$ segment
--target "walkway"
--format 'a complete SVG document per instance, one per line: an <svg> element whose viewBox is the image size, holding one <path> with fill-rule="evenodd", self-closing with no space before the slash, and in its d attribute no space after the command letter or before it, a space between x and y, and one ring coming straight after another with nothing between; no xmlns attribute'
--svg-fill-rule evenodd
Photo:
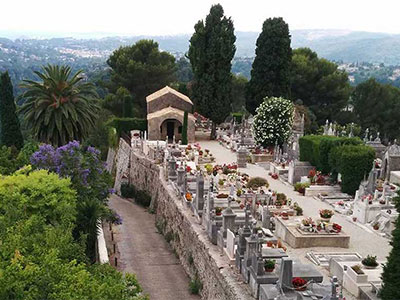
<svg viewBox="0 0 400 300"><path fill-rule="evenodd" d="M145 293L149 294L151 300L184 300L199 299L201 297L189 294L189 279L179 261L175 256L169 247L163 236L156 231L155 224L155 216L148 213L146 209L120 197L112 195L108 205L122 216L123 224L119 226L114 226L114 238L117 243L120 256L118 264L120 271L136 274L137 278Z"/></svg>
<svg viewBox="0 0 400 300"><path fill-rule="evenodd" d="M370 255L376 255L379 261L385 261L390 251L391 247L389 244L389 240L370 230L361 227L342 215L337 213L332 217L332 221L338 223L343 226L343 231L350 236L350 249L336 248L325 248L288 249L288 252L304 259L306 252L312 250L324 252L335 251L344 251L346 252L353 251L357 252L363 256ZM313 219L319 217L319 210L324 208L333 209L330 205L312 197L305 197L294 191L293 187L284 183L279 180L275 180L268 176L268 171L258 165L248 164L247 168L238 170L250 175L250 177L259 176L267 179L271 189L285 194L294 201L299 203L303 210L304 215L313 217ZM209 149L216 159L216 163L220 164L236 162L236 153L232 152L215 141L205 141L200 143L202 148Z"/></svg>

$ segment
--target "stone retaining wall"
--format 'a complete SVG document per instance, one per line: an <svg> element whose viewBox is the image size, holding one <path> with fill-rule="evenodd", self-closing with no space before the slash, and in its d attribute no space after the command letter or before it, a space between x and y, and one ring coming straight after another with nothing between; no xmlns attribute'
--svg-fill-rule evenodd
<svg viewBox="0 0 400 300"><path fill-rule="evenodd" d="M202 299L224 300L255 299L252 298L247 284L243 283L240 277L228 263L226 257L222 256L218 248L209 241L205 230L198 222L187 207L176 197L172 188L165 180L163 169L152 161L142 156L138 152L131 151L130 162L130 183L134 185L139 189L147 191L152 197L151 209L156 213L156 219L157 227L165 236L179 257L180 261L188 275L193 279L197 277L201 282L203 286L201 294Z"/></svg>

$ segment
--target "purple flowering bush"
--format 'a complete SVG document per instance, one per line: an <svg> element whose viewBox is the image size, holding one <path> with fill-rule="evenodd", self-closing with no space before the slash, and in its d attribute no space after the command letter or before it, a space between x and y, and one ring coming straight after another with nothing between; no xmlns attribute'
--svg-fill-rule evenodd
<svg viewBox="0 0 400 300"><path fill-rule="evenodd" d="M98 220L103 219L118 224L122 223L122 219L106 206L109 195L114 191L110 187L112 182L111 175L105 170L105 165L100 158L100 153L96 148L83 146L77 141L72 141L65 145L57 148L47 144L41 145L38 151L31 156L31 164L34 169L44 169L56 173L63 178L70 178L72 186L77 191L77 208L78 212L75 233L76 238L86 238L87 250L88 257L94 258L95 254L95 244L98 228Z"/></svg>

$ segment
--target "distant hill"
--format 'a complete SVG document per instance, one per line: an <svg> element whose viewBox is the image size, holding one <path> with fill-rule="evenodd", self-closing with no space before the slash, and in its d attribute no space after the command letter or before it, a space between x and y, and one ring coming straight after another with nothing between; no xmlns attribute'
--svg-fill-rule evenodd
<svg viewBox="0 0 400 300"><path fill-rule="evenodd" d="M79 34L75 38L65 37L54 38L49 35L40 34L35 39L33 33L12 33L0 31L0 71L9 70L10 74L15 85L25 78L33 79L33 71L48 63L69 64L74 70L84 69L88 77L106 68L106 60L112 52L120 46L132 44L141 39L153 39L159 42L160 48L171 53L177 57L183 56L188 50L190 34L170 36L144 36L122 37L116 36L104 37L105 33ZM317 30L291 30L293 48L308 47L317 52L319 56L345 64L362 62L367 63L383 63L387 65L400 65L400 35L394 35L382 33L361 32L340 30ZM255 50L255 45L259 32L236 32L237 39L236 44L237 50L233 65L233 72L249 77ZM379 70L383 81L392 82L394 77L398 78L400 69ZM357 70L354 75L354 83L362 81L373 73L365 73L358 76Z"/></svg>

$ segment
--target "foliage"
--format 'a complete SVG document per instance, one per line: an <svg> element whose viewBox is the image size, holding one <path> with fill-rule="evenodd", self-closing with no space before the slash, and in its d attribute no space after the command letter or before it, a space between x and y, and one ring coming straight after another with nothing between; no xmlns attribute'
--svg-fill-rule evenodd
<svg viewBox="0 0 400 300"><path fill-rule="evenodd" d="M71 187L70 179L61 179L55 174L42 170L30 172L28 175L22 174L5 177L0 181L0 209L3 213L0 219L0 275L0 298L7 300L75 299L124 300L139 300L148 298L140 296L141 289L134 275L120 273L109 265L87 265L82 245L73 240L72 231L76 217L76 193Z"/></svg>
<svg viewBox="0 0 400 300"><path fill-rule="evenodd" d="M111 91L116 91L120 86L124 87L134 96L136 108L141 116L145 116L146 112L146 106L145 97L169 84L175 80L175 70L176 72L175 58L169 53L164 51L160 51L158 43L152 40L141 40L130 46L121 47L113 52L106 63L111 67L111 80L112 82Z"/></svg>
<svg viewBox="0 0 400 300"><path fill-rule="evenodd" d="M240 112L234 112L236 113L232 113L232 116L234 120L237 124L241 124L242 122L242 120L244 116L244 114Z"/></svg>
<svg viewBox="0 0 400 300"><path fill-rule="evenodd" d="M252 177L254 178L250 178L250 179L247 183L246 187L249 188L256 189L263 186L268 187L269 185L267 180L261 177Z"/></svg>
<svg viewBox="0 0 400 300"><path fill-rule="evenodd" d="M22 148L24 142L23 139L20 127L19 120L16 113L16 107L13 92L13 88L8 72L6 72L0 75L0 145L3 145L9 147L13 146L18 149Z"/></svg>
<svg viewBox="0 0 400 300"><path fill-rule="evenodd" d="M355 271L353 272L357 272L355 273L359 275L365 274L364 273L362 269L362 266L360 265L354 265L350 267Z"/></svg>
<svg viewBox="0 0 400 300"><path fill-rule="evenodd" d="M1 147L0 148L0 174L4 175L8 175L16 171L16 161L15 163L16 156L16 152L15 148L14 150L10 147L3 146Z"/></svg>
<svg viewBox="0 0 400 300"><path fill-rule="evenodd" d="M183 83L187 83L193 80L194 75L189 61L186 57L182 56L176 63L177 67L176 74L176 78L178 81L179 82Z"/></svg>
<svg viewBox="0 0 400 300"><path fill-rule="evenodd" d="M329 157L332 149L338 146L347 144L354 145L360 144L363 142L358 138L337 137L333 136L312 135L308 135L300 138L299 142L300 150L300 161L308 161L320 171L325 174L331 172L333 163L329 161Z"/></svg>
<svg viewBox="0 0 400 300"><path fill-rule="evenodd" d="M386 141L395 139L400 137L398 122L400 118L400 89L394 87L390 85L379 84L375 79L371 79L358 85L355 89L352 95L352 100L354 107L354 111L359 121L363 131L368 128L372 131L379 132Z"/></svg>
<svg viewBox="0 0 400 300"><path fill-rule="evenodd" d="M274 269L275 267L275 260L270 259L266 259L264 262L264 268L267 269Z"/></svg>
<svg viewBox="0 0 400 300"><path fill-rule="evenodd" d="M119 136L123 133L121 132L129 133L133 130L138 130L143 131L147 130L147 121L146 119L134 118L113 118L107 122L107 125L115 128Z"/></svg>
<svg viewBox="0 0 400 300"><path fill-rule="evenodd" d="M42 72L35 72L41 81L24 80L20 87L26 89L22 96L25 101L19 111L23 114L25 120L32 129L32 133L37 140L59 146L64 144L72 140L81 140L89 135L90 130L94 127L99 109L96 103L97 95L93 83L80 83L83 79L82 70L72 74L71 68L67 66L47 65L42 68Z"/></svg>
<svg viewBox="0 0 400 300"><path fill-rule="evenodd" d="M317 123L321 125L328 119L335 120L338 115L342 113L342 109L346 106L350 95L350 87L347 73L338 69L336 64L322 58L318 58L317 54L308 48L300 48L293 51L293 55L291 65L291 99L296 100L301 99L304 105L308 107L315 114Z"/></svg>
<svg viewBox="0 0 400 300"><path fill-rule="evenodd" d="M258 145L267 146L272 146L276 144L282 145L283 143L287 141L291 133L293 121L293 105L290 100L282 98L271 97L264 99L263 103L257 108L252 127L254 138Z"/></svg>
<svg viewBox="0 0 400 300"><path fill-rule="evenodd" d="M292 50L290 45L291 41L288 24L281 18L269 18L263 24L262 31L259 36L256 43L256 56L252 65L251 78L246 89L246 106L249 112L254 114L265 97L288 97L290 88L290 66Z"/></svg>
<svg viewBox="0 0 400 300"><path fill-rule="evenodd" d="M189 282L189 290L191 294L198 295L200 294L202 288L202 284L197 275L196 277Z"/></svg>
<svg viewBox="0 0 400 300"><path fill-rule="evenodd" d="M195 26L195 33L191 36L188 56L191 63L194 75L193 96L195 103L196 110L201 114L213 121L213 125L211 135L212 140L216 138L216 124L223 122L230 112L231 108L230 103L230 98L232 85L231 68L231 63L235 53L236 49L234 44L236 39L232 20L224 15L222 5L218 4L211 7L210 12L207 16L205 21L201 20Z"/></svg>
<svg viewBox="0 0 400 300"><path fill-rule="evenodd" d="M33 154L31 158L32 166L36 169L45 169L56 173L61 177L66 177L70 178L73 188L77 191L78 205L77 225L75 229L75 237L87 235L87 254L93 260L95 256L94 252L99 219L104 219L111 215L110 211L106 206L110 192L111 178L110 174L105 170L103 162L100 159L100 152L96 149L92 147L83 147L76 140L56 149L53 146L46 144L40 146L38 151Z"/></svg>
<svg viewBox="0 0 400 300"><path fill-rule="evenodd" d="M150 205L151 201L151 197L145 190L141 190L137 189L134 185L128 184L122 184L121 187L121 195L124 197L128 198L132 198L136 201L135 202L145 207L151 206Z"/></svg>
<svg viewBox="0 0 400 300"><path fill-rule="evenodd" d="M395 222L395 228L392 232L392 239L390 243L392 247L390 254L387 258L387 262L383 266L383 272L381 277L383 282L382 284L382 288L380 293L380 297L384 300L400 299L400 290L398 286L400 279L400 228L400 218L397 218ZM398 192L398 195L395 199L396 207L398 212L400 212L400 192Z"/></svg>
<svg viewBox="0 0 400 300"><path fill-rule="evenodd" d="M246 104L246 86L248 82L248 79L242 75L238 75L232 74L232 79L231 100L231 111L233 112L237 112L245 110Z"/></svg>
<svg viewBox="0 0 400 300"><path fill-rule="evenodd" d="M133 99L131 94L127 89L123 87L119 87L115 94L111 93L107 94L102 103L102 107L106 109L116 116L119 117L123 117L128 118L133 116Z"/></svg>
<svg viewBox="0 0 400 300"><path fill-rule="evenodd" d="M377 261L377 256L366 255L368 256L362 260L362 264L366 266L373 267L377 267L379 265Z"/></svg>
<svg viewBox="0 0 400 300"><path fill-rule="evenodd" d="M183 145L187 145L188 143L188 112L186 111L185 110L184 114L182 130L182 143Z"/></svg>
<svg viewBox="0 0 400 300"><path fill-rule="evenodd" d="M331 158L332 168L333 169L342 175L342 184L341 182L342 192L350 194L354 194L358 188L360 183L366 175L368 175L372 167L375 156L375 152L373 148L363 145L343 145L333 149L330 154Z"/></svg>
<svg viewBox="0 0 400 300"><path fill-rule="evenodd" d="M323 209L321 210L320 211L320 217L323 218L331 218L334 214L335 213L331 210L327 209Z"/></svg>
<svg viewBox="0 0 400 300"><path fill-rule="evenodd" d="M310 185L309 183L303 183L299 182L294 185L294 190L304 195L305 193L305 189L311 186Z"/></svg>

